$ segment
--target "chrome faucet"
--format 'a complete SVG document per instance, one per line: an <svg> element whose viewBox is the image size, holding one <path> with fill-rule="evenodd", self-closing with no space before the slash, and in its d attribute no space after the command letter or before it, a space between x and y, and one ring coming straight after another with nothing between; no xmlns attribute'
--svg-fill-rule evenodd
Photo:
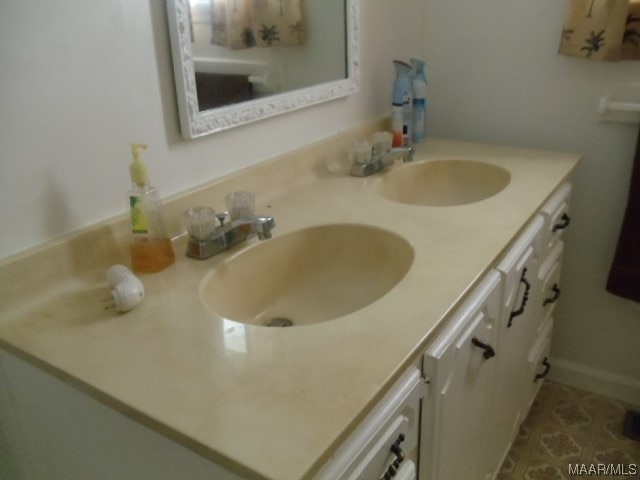
<svg viewBox="0 0 640 480"><path fill-rule="evenodd" d="M371 161L365 164L352 164L350 172L350 175L360 177L365 177L373 174L392 164L396 158L402 158L403 162L407 163L413 161L413 149L410 147L395 147L387 151L372 156Z"/></svg>
<svg viewBox="0 0 640 480"><path fill-rule="evenodd" d="M220 225L216 226L212 234L208 237L204 239L199 239L190 235L187 248L187 256L199 259L204 259L209 258L226 250L232 246L257 235L260 240L268 239L272 238L271 229L275 228L275 221L273 217L259 216L252 216L242 217L225 224L226 214L217 215Z"/></svg>

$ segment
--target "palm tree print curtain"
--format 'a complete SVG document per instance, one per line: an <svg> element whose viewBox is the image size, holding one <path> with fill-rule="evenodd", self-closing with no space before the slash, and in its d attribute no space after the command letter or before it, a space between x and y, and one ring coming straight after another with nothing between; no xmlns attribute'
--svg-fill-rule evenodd
<svg viewBox="0 0 640 480"><path fill-rule="evenodd" d="M301 0L210 0L210 8L212 31L211 43L232 49L242 49L254 47L263 47L301 45L304 40L304 29Z"/></svg>
<svg viewBox="0 0 640 480"><path fill-rule="evenodd" d="M627 60L640 60L640 0L570 0L569 7L563 29L559 53L566 55L582 57L594 60L612 61Z"/></svg>

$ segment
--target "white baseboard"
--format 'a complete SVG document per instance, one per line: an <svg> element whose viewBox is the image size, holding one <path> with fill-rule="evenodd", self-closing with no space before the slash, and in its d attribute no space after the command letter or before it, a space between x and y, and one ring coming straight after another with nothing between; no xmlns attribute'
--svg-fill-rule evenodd
<svg viewBox="0 0 640 480"><path fill-rule="evenodd" d="M564 384L594 393L603 395L629 403L636 407L640 407L640 381L627 377L616 375L556 358L550 358L551 368L547 378L552 381Z"/></svg>

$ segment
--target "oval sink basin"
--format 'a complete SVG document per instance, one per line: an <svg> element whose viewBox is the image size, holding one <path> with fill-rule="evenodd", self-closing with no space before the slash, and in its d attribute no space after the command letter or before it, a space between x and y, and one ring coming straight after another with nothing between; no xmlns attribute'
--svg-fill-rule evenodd
<svg viewBox="0 0 640 480"><path fill-rule="evenodd" d="M200 298L210 311L227 319L260 326L274 326L305 325L331 320L351 313L372 303L390 291L407 273L413 261L414 251L410 243L395 233L375 227L351 224L330 224L301 230L260 242L230 258L205 276L200 286Z"/></svg>
<svg viewBox="0 0 640 480"><path fill-rule="evenodd" d="M429 206L453 206L469 204L486 199L502 191L510 183L510 173L504 168L480 161L458 160L439 160L406 165L385 174L382 179L379 189L380 194L390 200L405 204Z"/></svg>

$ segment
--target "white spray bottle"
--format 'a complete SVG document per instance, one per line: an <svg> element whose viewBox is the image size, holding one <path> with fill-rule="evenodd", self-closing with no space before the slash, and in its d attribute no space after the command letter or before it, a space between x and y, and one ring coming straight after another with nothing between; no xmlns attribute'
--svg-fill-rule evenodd
<svg viewBox="0 0 640 480"><path fill-rule="evenodd" d="M413 85L415 94L413 100L413 142L422 142L426 137L426 124L427 102L426 96L427 92L427 80L424 71L425 61L413 58L409 61L411 61L413 77Z"/></svg>

